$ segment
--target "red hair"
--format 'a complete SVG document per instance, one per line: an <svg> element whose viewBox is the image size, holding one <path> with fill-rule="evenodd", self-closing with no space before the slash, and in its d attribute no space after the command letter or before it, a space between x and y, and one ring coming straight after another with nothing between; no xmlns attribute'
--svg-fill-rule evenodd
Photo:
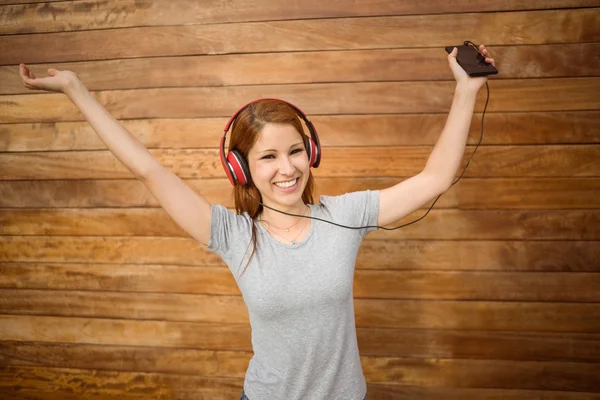
<svg viewBox="0 0 600 400"><path fill-rule="evenodd" d="M264 99L252 103L240 112L233 123L229 141L228 150L237 149L247 161L250 149L254 146L263 127L268 123L292 125L302 137L305 142L307 138L303 126L295 110L284 102L272 99ZM240 276L244 273L255 252L257 244L256 219L263 210L263 206L259 204L246 193L246 188L251 196L262 202L262 195L251 180L246 186L234 185L234 203L237 214L247 213L253 219L251 242L253 246L252 252L244 270ZM314 179L311 171L307 183L302 195L302 201L306 204L313 204Z"/></svg>

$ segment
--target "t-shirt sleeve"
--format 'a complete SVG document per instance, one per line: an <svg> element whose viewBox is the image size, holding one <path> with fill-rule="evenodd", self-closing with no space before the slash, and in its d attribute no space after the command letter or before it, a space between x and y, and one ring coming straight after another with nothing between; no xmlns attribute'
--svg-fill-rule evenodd
<svg viewBox="0 0 600 400"><path fill-rule="evenodd" d="M332 222L348 226L356 227L361 226L372 226L368 228L356 229L363 236L372 231L377 230L376 226L377 224L379 212L379 191L372 191L368 190L366 191L353 192L338 196L321 196L320 201L329 215L331 215Z"/></svg>
<svg viewBox="0 0 600 400"><path fill-rule="evenodd" d="M211 218L210 239L207 248L212 251L220 255L228 265L232 261L236 254L243 250L250 240L252 231L251 218L246 215L239 215L220 205L212 205Z"/></svg>

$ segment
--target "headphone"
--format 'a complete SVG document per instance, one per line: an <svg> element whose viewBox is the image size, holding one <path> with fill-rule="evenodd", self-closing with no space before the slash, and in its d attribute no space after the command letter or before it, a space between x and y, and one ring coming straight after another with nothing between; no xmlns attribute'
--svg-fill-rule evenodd
<svg viewBox="0 0 600 400"><path fill-rule="evenodd" d="M225 146L226 136L232 124L243 110L256 103L263 100L274 100L288 105L305 123L310 133L310 137L303 135L304 144L309 161L309 166L315 168L319 166L321 158L321 148L318 136L315 128L311 121L309 121L305 113L298 107L286 101L275 98L262 98L253 101L243 106L229 119L224 128L224 133L220 143L220 159L226 174L231 184L235 186L236 184L243 185L249 184L252 180L249 167L247 161L240 151L236 149L232 149L226 156L225 151Z"/></svg>

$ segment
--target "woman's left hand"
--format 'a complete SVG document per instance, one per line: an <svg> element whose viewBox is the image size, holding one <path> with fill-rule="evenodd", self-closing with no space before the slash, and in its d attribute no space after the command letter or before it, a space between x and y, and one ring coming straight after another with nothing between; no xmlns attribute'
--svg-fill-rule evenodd
<svg viewBox="0 0 600 400"><path fill-rule="evenodd" d="M462 67L458 63L456 58L458 50L456 46L448 56L449 65L451 69L458 86L460 86L477 92L487 81L487 76L481 77L470 77ZM486 62L495 66L495 60L489 56L488 52L483 44L478 47L479 52L484 55Z"/></svg>

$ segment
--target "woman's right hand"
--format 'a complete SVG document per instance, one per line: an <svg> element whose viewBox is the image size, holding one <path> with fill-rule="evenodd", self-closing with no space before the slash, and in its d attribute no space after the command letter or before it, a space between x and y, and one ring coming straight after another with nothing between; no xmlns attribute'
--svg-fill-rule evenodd
<svg viewBox="0 0 600 400"><path fill-rule="evenodd" d="M71 88L75 87L76 84L80 82L77 76L74 72L65 70L61 71L51 68L47 70L49 77L37 78L29 68L24 64L20 64L19 71L22 82L27 89L36 90L43 90L62 93L66 93Z"/></svg>

